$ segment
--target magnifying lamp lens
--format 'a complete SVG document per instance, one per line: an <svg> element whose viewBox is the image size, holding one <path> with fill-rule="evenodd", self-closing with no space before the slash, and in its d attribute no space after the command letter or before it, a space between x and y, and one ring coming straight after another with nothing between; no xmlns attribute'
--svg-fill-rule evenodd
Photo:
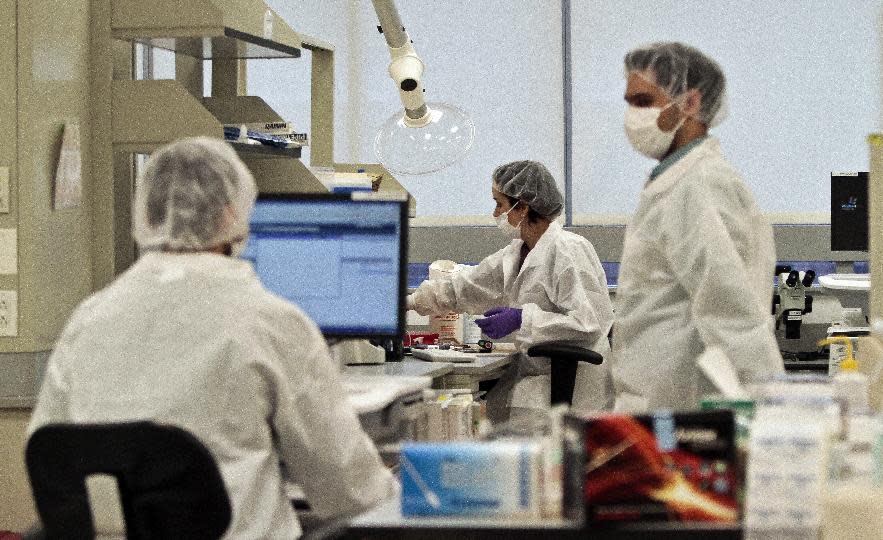
<svg viewBox="0 0 883 540"><path fill-rule="evenodd" d="M412 175L428 174L442 169L456 162L464 156L473 144L474 138L474 125L470 117L460 109L444 103L430 102L426 104L429 110L429 121L423 127L410 127L404 119L404 110L394 114L385 122L375 138L375 152L380 162L392 173Z"/></svg>

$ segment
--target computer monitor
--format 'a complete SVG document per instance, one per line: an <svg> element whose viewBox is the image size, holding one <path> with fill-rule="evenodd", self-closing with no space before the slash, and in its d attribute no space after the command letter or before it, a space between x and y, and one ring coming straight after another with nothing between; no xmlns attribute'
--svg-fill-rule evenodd
<svg viewBox="0 0 883 540"><path fill-rule="evenodd" d="M264 195L258 197L250 222L251 233L242 257L251 260L259 278L267 289L291 301L307 313L327 338L384 338L400 336L404 333L404 300L406 292L407 204L405 200L383 200L355 193L351 195L320 194Z"/></svg>
<svg viewBox="0 0 883 540"><path fill-rule="evenodd" d="M840 172L831 174L831 251L868 251L868 221L869 217L868 172Z"/></svg>

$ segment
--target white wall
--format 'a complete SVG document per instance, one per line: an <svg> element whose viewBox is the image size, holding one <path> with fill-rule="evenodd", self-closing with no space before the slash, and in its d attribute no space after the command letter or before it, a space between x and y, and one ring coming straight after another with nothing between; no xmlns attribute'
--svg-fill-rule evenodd
<svg viewBox="0 0 883 540"><path fill-rule="evenodd" d="M471 115L476 127L476 143L463 161L438 173L422 176L396 176L417 199L418 216L489 216L493 207L490 195L490 174L495 166L516 159L536 159L544 162L563 185L563 112L561 30L561 4L544 0L458 0L454 1L411 0L397 2L402 20L427 68L425 81L427 100L452 103ZM384 120L401 107L395 87L387 73L389 57L371 2L269 0L269 4L296 30L335 44L335 159L340 162L377 162L373 147L374 136ZM284 117L301 125L309 125L309 62L275 61L249 62L248 93L262 96Z"/></svg>
<svg viewBox="0 0 883 540"><path fill-rule="evenodd" d="M574 119L573 206L577 221L620 221L634 209L641 186L653 163L633 153L623 133L622 58L631 47L654 40L680 40L699 47L720 62L729 78L730 118L712 133L721 138L724 151L746 178L761 206L777 220L823 221L829 208L829 175L832 170L865 170L868 166L865 136L880 127L878 29L881 5L877 0L839 0L835 2L756 0L733 2L694 0L627 2L620 0L572 0L572 27ZM476 124L476 143L465 161L431 176L399 178L418 199L418 216L487 216L491 210L488 176L496 165L513 159L536 158L546 163L563 185L563 124L560 2L544 0L411 0L398 2L402 19L426 64L427 99L451 102L471 114ZM336 45L336 115L335 156L338 161L376 161L372 144L378 126L401 105L386 72L388 54L370 1L318 0L307 1L269 0L270 4L297 30L323 39ZM309 127L309 64L308 60L250 61L249 93L264 96L287 120Z"/></svg>
<svg viewBox="0 0 883 540"><path fill-rule="evenodd" d="M730 116L714 133L721 138L724 152L743 174L763 209L768 212L829 212L831 170L868 170L866 135L879 128L879 84L878 29L881 4L875 0L838 0L834 2L753 0L733 2L694 0L659 0L652 2L625 2L618 0L574 0L572 5L574 106L574 213L579 214L624 214L633 211L647 171L655 164L631 151L622 127L625 109L622 59L628 50L642 43L659 40L680 40L698 47L720 62L729 80Z"/></svg>

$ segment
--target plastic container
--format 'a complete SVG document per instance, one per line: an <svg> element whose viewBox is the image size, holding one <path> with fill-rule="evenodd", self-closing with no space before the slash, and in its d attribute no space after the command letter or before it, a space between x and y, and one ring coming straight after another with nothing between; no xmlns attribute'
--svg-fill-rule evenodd
<svg viewBox="0 0 883 540"><path fill-rule="evenodd" d="M869 408L869 380L867 375L858 371L858 365L853 356L853 350L852 339L846 336L834 336L819 342L820 345L840 343L846 347L846 356L840 363L838 372L833 378L835 397L845 404L847 410L850 414L867 412Z"/></svg>
<svg viewBox="0 0 883 540"><path fill-rule="evenodd" d="M461 313L451 312L446 314L431 315L429 327L431 332L439 333L438 343L464 344L464 325L465 319ZM455 274L462 270L463 266L452 261L448 260L439 260L430 264L429 269L429 276L430 280L451 280Z"/></svg>
<svg viewBox="0 0 883 540"><path fill-rule="evenodd" d="M868 376L869 380L869 400L871 408L878 413L883 412L883 344L881 342L879 333L875 333L870 336L859 337L860 347L857 354L857 358L860 371Z"/></svg>

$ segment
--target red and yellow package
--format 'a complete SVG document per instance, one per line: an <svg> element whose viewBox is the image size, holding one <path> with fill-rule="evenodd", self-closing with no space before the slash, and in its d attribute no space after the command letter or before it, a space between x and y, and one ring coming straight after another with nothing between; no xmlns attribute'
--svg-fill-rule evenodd
<svg viewBox="0 0 883 540"><path fill-rule="evenodd" d="M718 411L675 413L660 411L652 415L634 416L613 414L588 417L569 416L565 423L565 506L568 517L586 520L590 522L636 520L737 522L739 517L737 498L738 477L736 463L734 418L730 411Z"/></svg>

